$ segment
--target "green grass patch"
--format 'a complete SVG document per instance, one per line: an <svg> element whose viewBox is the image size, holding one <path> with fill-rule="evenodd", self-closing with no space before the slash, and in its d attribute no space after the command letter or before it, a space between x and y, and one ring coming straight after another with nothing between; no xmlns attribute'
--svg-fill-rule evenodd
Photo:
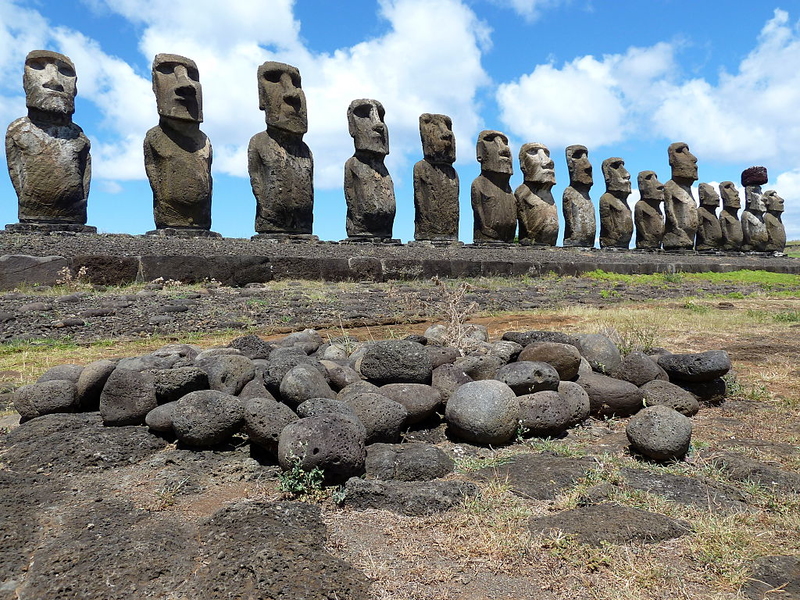
<svg viewBox="0 0 800 600"><path fill-rule="evenodd" d="M740 270L722 273L715 272L693 273L669 273L639 274L633 275L607 272L601 269L585 273L583 277L605 282L616 283L624 283L630 285L662 285L674 283L707 281L716 284L741 284L760 285L766 292L776 287L782 288L789 287L800 287L800 275L777 273L760 270Z"/></svg>

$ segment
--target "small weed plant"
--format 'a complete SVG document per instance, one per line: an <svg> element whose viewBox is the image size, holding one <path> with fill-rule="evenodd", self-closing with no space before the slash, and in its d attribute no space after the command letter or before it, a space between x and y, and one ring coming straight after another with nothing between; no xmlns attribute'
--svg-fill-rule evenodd
<svg viewBox="0 0 800 600"><path fill-rule="evenodd" d="M315 498L320 496L323 490L324 476L324 472L318 466L308 471L302 468L300 457L294 457L291 468L282 472L279 476L279 490L297 497L310 497Z"/></svg>

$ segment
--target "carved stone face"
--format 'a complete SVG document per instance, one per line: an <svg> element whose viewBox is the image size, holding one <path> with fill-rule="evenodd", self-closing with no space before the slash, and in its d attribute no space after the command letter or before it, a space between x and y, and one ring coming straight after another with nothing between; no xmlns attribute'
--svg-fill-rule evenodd
<svg viewBox="0 0 800 600"><path fill-rule="evenodd" d="M521 169L524 175L524 180L539 184L548 185L554 185L556 182L553 159L552 161L549 150L545 145L538 143L526 143L520 148L519 159Z"/></svg>
<svg viewBox="0 0 800 600"><path fill-rule="evenodd" d="M301 77L297 68L287 64L276 62L264 62L258 70L259 108L266 112L266 122L268 126L287 131L291 133L302 135L308 131L306 100L305 95L301 87Z"/></svg>
<svg viewBox="0 0 800 600"><path fill-rule="evenodd" d="M741 199L738 191L732 181L725 181L719 184L720 193L722 198L723 208L736 209L741 208Z"/></svg>
<svg viewBox="0 0 800 600"><path fill-rule="evenodd" d="M643 171L638 174L637 182L641 198L646 199L653 199L660 202L664 200L664 185L659 181L655 172L651 171Z"/></svg>
<svg viewBox="0 0 800 600"><path fill-rule="evenodd" d="M26 95L26 107L46 112L70 115L74 114L74 99L77 93L77 79L74 65L70 59L64 55L54 52L42 50L36 50L29 53L26 58L23 79L23 85Z"/></svg>
<svg viewBox="0 0 800 600"><path fill-rule="evenodd" d="M696 181L698 178L697 158L691 153L687 144L683 142L677 142L670 145L668 149L669 163L672 168L672 179L677 181L678 179Z"/></svg>
<svg viewBox="0 0 800 600"><path fill-rule="evenodd" d="M753 212L757 212L762 213L766 211L765 199L763 194L758 186L749 186L745 188L745 195L747 210Z"/></svg>
<svg viewBox="0 0 800 600"><path fill-rule="evenodd" d="M700 205L710 208L716 209L719 206L720 198L713 186L707 183L701 183L699 186L699 195Z"/></svg>
<svg viewBox="0 0 800 600"><path fill-rule="evenodd" d="M481 171L490 172L509 175L513 173L513 165L507 136L499 131L485 130L479 133L476 150L477 159L481 166Z"/></svg>
<svg viewBox="0 0 800 600"><path fill-rule="evenodd" d="M767 210L773 212L784 212L784 199L777 194L774 190L769 190L763 193L763 199Z"/></svg>
<svg viewBox="0 0 800 600"><path fill-rule="evenodd" d="M424 113L419 117L419 125L424 157L430 162L435 164L439 163L450 164L454 163L456 159L456 150L455 141L452 129L452 120L447 115Z"/></svg>
<svg viewBox="0 0 800 600"><path fill-rule="evenodd" d="M607 192L611 193L630 194L631 188L630 174L624 166L624 160L617 157L612 157L603 161L602 165L602 169L606 185Z"/></svg>
<svg viewBox="0 0 800 600"><path fill-rule="evenodd" d="M593 185L592 167L588 157L588 149L582 145L571 145L566 148L566 156L571 186L575 184L589 186Z"/></svg>
<svg viewBox="0 0 800 600"><path fill-rule="evenodd" d="M199 72L194 61L182 56L170 54L157 54L152 65L152 78L153 90L156 96L158 114L163 117L199 123L203 121L202 106L202 89L199 80Z"/></svg>
<svg viewBox="0 0 800 600"><path fill-rule="evenodd" d="M389 146L388 131L384 121L385 109L379 101L368 99L359 99L351 102L347 114L350 134L353 138L356 151L363 151L385 156L389 154Z"/></svg>

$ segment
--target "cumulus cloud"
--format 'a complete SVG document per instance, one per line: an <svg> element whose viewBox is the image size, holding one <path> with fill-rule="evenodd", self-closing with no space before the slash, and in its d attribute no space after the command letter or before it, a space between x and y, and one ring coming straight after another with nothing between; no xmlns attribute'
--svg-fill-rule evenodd
<svg viewBox="0 0 800 600"><path fill-rule="evenodd" d="M542 12L548 9L556 7L569 1L570 0L492 0L493 3L503 7L510 8L523 17L526 21L531 22L535 21L541 16Z"/></svg>
<svg viewBox="0 0 800 600"><path fill-rule="evenodd" d="M502 121L507 130L520 139L541 141L556 146L563 146L580 143L592 148L614 144L630 136L636 126L636 116L651 108L657 90L667 85L669 74L675 70L675 45L660 43L648 48L631 48L624 54L605 55L599 59L592 56L579 57L559 68L553 63L539 65L531 72L514 81L500 85L496 96Z"/></svg>

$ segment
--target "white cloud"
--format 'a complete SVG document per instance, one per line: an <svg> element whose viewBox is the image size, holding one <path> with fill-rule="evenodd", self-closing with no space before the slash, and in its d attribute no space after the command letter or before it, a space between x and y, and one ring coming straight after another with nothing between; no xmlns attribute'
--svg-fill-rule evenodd
<svg viewBox="0 0 800 600"><path fill-rule="evenodd" d="M775 180L774 186L768 183L763 189L773 189L785 200L785 211L782 219L786 228L787 236L787 240L795 240L800 239L800 168L779 174Z"/></svg>
<svg viewBox="0 0 800 600"><path fill-rule="evenodd" d="M568 0L492 0L493 3L500 6L510 8L519 14L528 22L532 22L538 19L543 11L547 9L553 8L570 1Z"/></svg>
<svg viewBox="0 0 800 600"><path fill-rule="evenodd" d="M674 45L660 43L648 48L631 48L624 54L605 55L600 59L590 56L579 57L559 68L552 63L537 66L534 71L498 88L497 99L501 112L501 119L506 129L522 140L535 140L556 146L562 146L579 143L594 148L619 142L631 134L636 125L633 116L650 108L654 97L653 91L663 87L674 67Z"/></svg>

